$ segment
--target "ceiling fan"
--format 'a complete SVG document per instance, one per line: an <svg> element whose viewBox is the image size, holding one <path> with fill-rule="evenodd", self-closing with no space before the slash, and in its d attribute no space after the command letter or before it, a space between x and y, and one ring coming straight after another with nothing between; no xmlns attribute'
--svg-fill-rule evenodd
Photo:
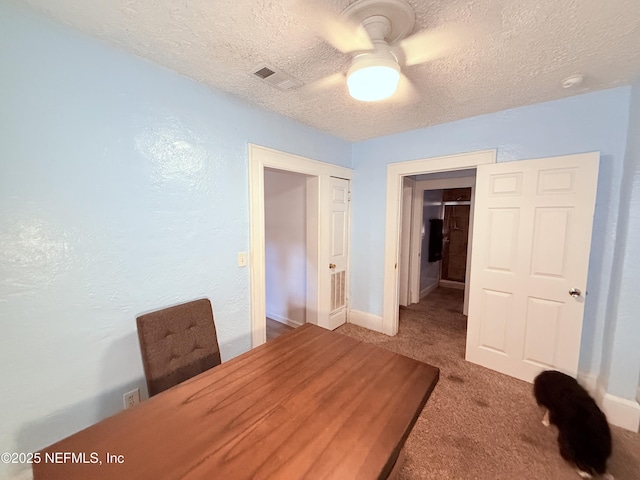
<svg viewBox="0 0 640 480"><path fill-rule="evenodd" d="M407 0L359 0L349 6L338 15L333 15L321 10L315 12L319 19L320 33L335 49L353 56L351 65L346 74L346 81L350 95L355 99L366 102L379 101L390 97L396 93L400 80L403 79L404 88L409 90L412 86L402 71L402 67L423 63L441 56L462 39L462 31L453 32L450 24L446 29L424 30L411 35L415 25L415 12Z"/></svg>

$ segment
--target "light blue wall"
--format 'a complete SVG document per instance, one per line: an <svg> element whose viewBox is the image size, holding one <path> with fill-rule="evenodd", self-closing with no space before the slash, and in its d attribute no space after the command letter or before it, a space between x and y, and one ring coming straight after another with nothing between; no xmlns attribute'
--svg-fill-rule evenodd
<svg viewBox="0 0 640 480"><path fill-rule="evenodd" d="M352 145L275 114L257 109L162 68L0 1L0 335L0 451L34 451L121 409L123 392L144 383L134 319L138 313L206 295L212 302L224 360L250 349L249 270L237 268L237 252L249 250L247 143L251 142L343 166L350 166ZM0 478L7 478L8 467L0 464Z"/></svg>
<svg viewBox="0 0 640 480"><path fill-rule="evenodd" d="M352 215L351 294L351 308L378 315L382 315L386 166L390 163L496 148L499 162L511 161L600 150L601 157L588 286L580 365L581 372L598 374L600 366L617 227L620 185L622 178L629 110L630 86L613 89L519 108L357 143L353 147Z"/></svg>
<svg viewBox="0 0 640 480"><path fill-rule="evenodd" d="M640 81L632 86L627 146L621 190L620 218L626 220L620 222L617 233L616 252L613 270L613 280L611 284L608 317L618 320L608 325L605 331L605 340L603 368L603 381L608 392L614 395L629 399L636 398L638 379L640 372L640 297L637 290L640 280Z"/></svg>

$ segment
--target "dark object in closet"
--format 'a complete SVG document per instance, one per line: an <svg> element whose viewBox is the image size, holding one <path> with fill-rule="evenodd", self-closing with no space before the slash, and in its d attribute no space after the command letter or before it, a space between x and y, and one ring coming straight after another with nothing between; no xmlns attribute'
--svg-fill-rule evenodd
<svg viewBox="0 0 640 480"><path fill-rule="evenodd" d="M442 259L443 239L443 219L430 219L429 241L428 256L428 262L434 262Z"/></svg>

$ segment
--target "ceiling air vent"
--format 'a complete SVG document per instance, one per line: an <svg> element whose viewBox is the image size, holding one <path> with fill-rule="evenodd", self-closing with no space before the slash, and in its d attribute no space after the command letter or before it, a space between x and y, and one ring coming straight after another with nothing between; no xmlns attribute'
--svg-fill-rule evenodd
<svg viewBox="0 0 640 480"><path fill-rule="evenodd" d="M255 75L264 80L265 79L270 76L275 74L275 72L269 68L267 67L263 67L258 70L259 71L254 72Z"/></svg>
<svg viewBox="0 0 640 480"><path fill-rule="evenodd" d="M270 85L280 90L285 91L301 86L302 82L296 79L284 72L278 70L268 65L262 64L250 72L254 75Z"/></svg>

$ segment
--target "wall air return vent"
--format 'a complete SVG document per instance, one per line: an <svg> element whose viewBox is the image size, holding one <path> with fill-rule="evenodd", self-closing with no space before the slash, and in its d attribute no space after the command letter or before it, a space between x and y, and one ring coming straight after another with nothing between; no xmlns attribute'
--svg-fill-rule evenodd
<svg viewBox="0 0 640 480"><path fill-rule="evenodd" d="M301 86L302 82L294 78L286 73L264 64L262 64L251 71L251 74L257 77L263 81L276 88L283 91L289 90Z"/></svg>

